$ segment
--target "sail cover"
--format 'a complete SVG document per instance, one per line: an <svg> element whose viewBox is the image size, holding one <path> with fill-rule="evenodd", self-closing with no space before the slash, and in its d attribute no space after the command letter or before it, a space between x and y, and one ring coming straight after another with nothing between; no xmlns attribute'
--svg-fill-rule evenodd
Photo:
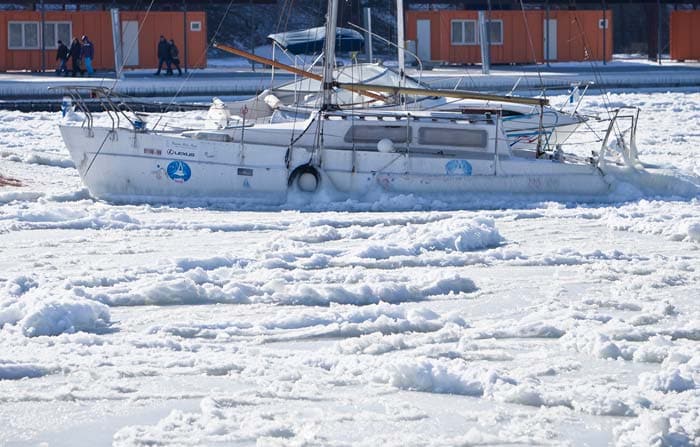
<svg viewBox="0 0 700 447"><path fill-rule="evenodd" d="M324 46L325 34L325 27L317 27L305 30L281 33L271 34L267 36L268 39L275 42L283 48L293 54L312 54L322 52ZM341 52L362 51L364 44L364 37L357 31L345 28L337 28L336 35L336 51Z"/></svg>

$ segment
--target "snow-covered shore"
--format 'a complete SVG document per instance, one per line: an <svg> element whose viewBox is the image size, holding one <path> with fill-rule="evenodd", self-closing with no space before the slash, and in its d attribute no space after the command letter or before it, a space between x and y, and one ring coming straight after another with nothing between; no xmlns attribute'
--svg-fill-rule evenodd
<svg viewBox="0 0 700 447"><path fill-rule="evenodd" d="M436 88L456 88L480 91L508 92L517 87L516 93L540 92L542 89L564 91L573 84L593 82L592 91L628 88L665 88L694 87L700 84L700 64L691 62L680 63L666 60L662 66L641 58L619 57L605 64L600 62L554 63L550 65L493 66L490 74L483 74L479 66L438 66L421 72L416 68L408 68L407 74ZM63 92L48 88L63 85L84 85L110 87L120 94L135 97L232 96L251 95L268 87L293 80L294 76L281 70L275 70L273 78L271 70L258 68L253 71L244 58L222 58L209 61L207 69L194 69L182 77L153 76L153 70L143 69L126 71L122 79L114 79L114 73L98 73L94 78L72 77L60 77L27 73L0 73L0 98L7 100L27 100L45 98L60 98ZM269 49L257 48L258 53L270 57ZM351 61L346 60L345 71L352 71ZM387 60L385 65L396 68L396 61ZM282 59L286 63L294 65L294 61Z"/></svg>
<svg viewBox="0 0 700 447"><path fill-rule="evenodd" d="M675 187L700 183L700 93L677 91L587 97L586 109L601 114L605 105L639 105L642 109L638 140L642 161L668 168L667 177L621 178L615 196L606 201L584 202L575 198L465 197L457 199L383 195L366 202L337 199L324 190L312 199L294 196L280 209L236 209L240 205L191 206L117 205L92 200L84 189L57 131L57 114L0 112L0 172L24 185L0 187L0 439L2 445L248 445L546 445L691 446L700 444L700 201L696 189ZM193 114L168 114L165 120L199 119Z"/></svg>

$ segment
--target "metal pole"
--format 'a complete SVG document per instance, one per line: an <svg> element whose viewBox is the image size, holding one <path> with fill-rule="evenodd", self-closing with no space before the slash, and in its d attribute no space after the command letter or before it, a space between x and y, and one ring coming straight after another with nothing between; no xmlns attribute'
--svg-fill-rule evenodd
<svg viewBox="0 0 700 447"><path fill-rule="evenodd" d="M250 23L250 45L251 49L250 52L255 55L255 29L253 19L254 15L253 10L253 5L252 0L249 0L249 7L248 11ZM255 71L255 62L251 61L252 71Z"/></svg>
<svg viewBox="0 0 700 447"><path fill-rule="evenodd" d="M404 27L404 11L403 0L397 0L397 32L398 54L398 61L401 79L403 80L405 73L404 44L405 46Z"/></svg>
<svg viewBox="0 0 700 447"><path fill-rule="evenodd" d="M331 107L333 82L333 73L335 62L336 30L337 26L338 0L328 0L328 9L326 21L326 28L324 46L324 65L322 81L323 91L323 108Z"/></svg>
<svg viewBox="0 0 700 447"><path fill-rule="evenodd" d="M45 15L44 0L40 0L41 14L41 29L39 33L39 37L41 40L41 69L42 73L45 72L46 66L46 52L44 35L45 29Z"/></svg>
<svg viewBox="0 0 700 447"><path fill-rule="evenodd" d="M373 48L372 31L372 27L371 8L367 8L368 28L367 26L369 37L369 63L373 63Z"/></svg>
<svg viewBox="0 0 700 447"><path fill-rule="evenodd" d="M661 22L662 8L660 0L657 0L657 61L660 66L661 64L661 52L662 50L661 45L662 33Z"/></svg>
<svg viewBox="0 0 700 447"><path fill-rule="evenodd" d="M275 67L273 64L271 67L271 77L270 84L274 86ZM272 44L272 52L271 59L275 61L275 52L277 44L273 39Z"/></svg>
<svg viewBox="0 0 700 447"><path fill-rule="evenodd" d="M486 49L488 54L489 66L489 71L490 69L490 54L491 42L490 38L491 22L492 19L491 14L492 10L491 5L491 0L487 0L487 9L488 11L487 16L486 33L487 41L487 45ZM503 29L501 29L501 33L503 33Z"/></svg>
<svg viewBox="0 0 700 447"><path fill-rule="evenodd" d="M184 69L185 73L189 72L188 71L188 42L187 35L188 37L187 14L187 7L186 0L183 0L183 47Z"/></svg>
<svg viewBox="0 0 700 447"><path fill-rule="evenodd" d="M119 10L113 7L110 11L112 27L113 46L115 51L114 59L115 61L115 74L117 79L121 78L123 73L123 59L124 59L121 35L121 28Z"/></svg>
<svg viewBox="0 0 700 447"><path fill-rule="evenodd" d="M364 7L362 10L362 21L365 26L364 33L365 31L365 53L367 56L367 62L372 63L373 56L372 53L372 8Z"/></svg>
<svg viewBox="0 0 700 447"><path fill-rule="evenodd" d="M485 16L484 11L478 11L478 21L480 40L480 46L482 61L482 74L489 74L490 70L490 63L488 47L488 36L486 20Z"/></svg>
<svg viewBox="0 0 700 447"><path fill-rule="evenodd" d="M549 67L550 65L550 48L549 50L550 42L550 4L548 0L546 2L546 8L545 12L546 16L545 21L545 41L546 43L544 51L546 65Z"/></svg>
<svg viewBox="0 0 700 447"><path fill-rule="evenodd" d="M607 29L606 6L606 1L602 0L603 12L603 25L602 29L603 37L602 35L603 53L603 65L606 65L606 42Z"/></svg>

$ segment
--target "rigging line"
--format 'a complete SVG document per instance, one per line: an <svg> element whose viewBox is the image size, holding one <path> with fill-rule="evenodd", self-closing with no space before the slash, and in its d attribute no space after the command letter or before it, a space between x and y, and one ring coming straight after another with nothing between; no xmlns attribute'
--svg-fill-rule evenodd
<svg viewBox="0 0 700 447"><path fill-rule="evenodd" d="M592 127L589 123L588 120L585 120L584 123L587 128L588 126L589 131L595 135L598 139L598 143L599 142L603 140L603 137L599 134L597 130Z"/></svg>
<svg viewBox="0 0 700 447"><path fill-rule="evenodd" d="M603 76L596 63L592 58L589 61L594 77L596 81L596 85L603 99L603 101L609 120L612 114L611 111L612 107L610 99L607 92L602 88ZM574 21L577 25L586 54L591 55L591 48L587 42L586 35L580 22L578 16L574 16ZM619 123L616 122L614 127L615 135L618 139L622 136L622 132L619 127Z"/></svg>
<svg viewBox="0 0 700 447"><path fill-rule="evenodd" d="M593 75L596 81L596 87L600 92L603 97L607 112L610 113L610 108L609 99L607 94L601 86L603 78L602 73L598 68L596 62L592 59L588 59L590 65L592 69ZM584 51L587 57L591 54L591 48L586 39L586 35L580 22L577 16L574 16L574 21L579 31L580 38L583 43Z"/></svg>
<svg viewBox="0 0 700 447"><path fill-rule="evenodd" d="M105 137L102 142L92 159L85 172L83 175L86 177L88 173L93 165L104 146L107 140L113 132L117 133L116 132L115 130L111 130L106 133Z"/></svg>
<svg viewBox="0 0 700 447"><path fill-rule="evenodd" d="M537 64L537 59L533 41L524 7L523 0L520 0L521 11L528 39L528 41L539 79L542 92L542 96L546 99L546 91L543 80L542 74ZM539 155L545 151L542 147L542 131L540 131L538 135L537 150L537 154ZM539 130L543 130L543 120L544 106L540 106Z"/></svg>
<svg viewBox="0 0 700 447"><path fill-rule="evenodd" d="M288 24L291 11L293 6L293 0L285 0L282 4L280 9L280 13L275 30L276 33L280 31L282 25L282 21L285 20L285 29L287 29Z"/></svg>
<svg viewBox="0 0 700 447"><path fill-rule="evenodd" d="M143 28L153 6L155 0L151 0L149 5L143 17L143 20L139 23L139 27L137 31L137 36L141 36L141 31ZM128 50L125 58L123 58L122 63L120 68L117 72L123 71L126 61L130 56L136 45L138 45L138 38L133 39ZM109 90L114 90L118 81L116 76ZM102 82L104 82L104 77L100 82L100 86L102 86ZM114 69L119 68L118 66Z"/></svg>
<svg viewBox="0 0 700 447"><path fill-rule="evenodd" d="M546 91L543 80L542 74L537 64L537 58L527 18L525 11L524 6L523 0L520 0L520 4L521 10L530 48L537 73L539 79L543 97L546 99Z"/></svg>
<svg viewBox="0 0 700 447"><path fill-rule="evenodd" d="M447 23L448 18L442 14L439 15L440 24L442 29L450 29L450 35L452 31L451 28L451 23ZM471 74L469 68L465 68L466 76L460 76L460 83L461 79L466 77L470 82L470 87L474 88L477 85ZM454 50L451 44L450 53L451 51L450 58L454 59ZM422 66L421 71L422 73ZM450 37L451 40L451 34Z"/></svg>
<svg viewBox="0 0 700 447"><path fill-rule="evenodd" d="M202 62L204 57L212 47L223 25L224 20L227 18L233 4L234 0L230 0L224 13L217 26L212 38L197 60L197 65ZM193 74L193 70L190 70L184 80L182 80L178 89L169 102L164 111L160 113L158 119L153 127L154 131L157 128L163 117L168 111L182 91L184 87L191 78Z"/></svg>

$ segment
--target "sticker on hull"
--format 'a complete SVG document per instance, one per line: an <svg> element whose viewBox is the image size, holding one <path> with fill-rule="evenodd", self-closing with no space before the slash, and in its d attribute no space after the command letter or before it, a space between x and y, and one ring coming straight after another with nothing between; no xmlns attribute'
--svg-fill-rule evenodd
<svg viewBox="0 0 700 447"><path fill-rule="evenodd" d="M451 160L445 164L446 175L457 175L472 176L472 165L466 160Z"/></svg>
<svg viewBox="0 0 700 447"><path fill-rule="evenodd" d="M181 183L187 182L191 176L191 169L187 163L183 161L173 161L168 164L167 169L167 174L169 178L176 182Z"/></svg>

